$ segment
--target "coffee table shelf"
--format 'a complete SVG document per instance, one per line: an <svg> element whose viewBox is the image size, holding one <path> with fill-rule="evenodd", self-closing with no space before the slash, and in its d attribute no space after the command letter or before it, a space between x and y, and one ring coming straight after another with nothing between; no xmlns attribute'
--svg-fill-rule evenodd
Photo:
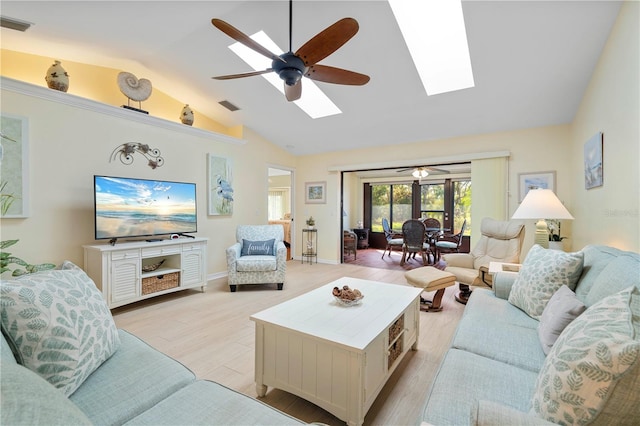
<svg viewBox="0 0 640 426"><path fill-rule="evenodd" d="M422 289L406 286L345 277L310 292L250 316L256 324L256 340L255 375L257 396L265 396L268 385L295 394L323 408L351 425L361 425L368 410L404 355L411 349L416 350L419 331L419 299ZM361 304L350 307L338 305L331 292L334 286L358 288L365 296Z"/></svg>

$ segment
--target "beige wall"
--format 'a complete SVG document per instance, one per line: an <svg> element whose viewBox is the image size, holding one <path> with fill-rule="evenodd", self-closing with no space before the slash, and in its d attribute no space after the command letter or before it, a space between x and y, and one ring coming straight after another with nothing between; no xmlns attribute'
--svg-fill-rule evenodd
<svg viewBox="0 0 640 426"><path fill-rule="evenodd" d="M23 219L3 219L1 225L2 239L20 239L19 245L10 248L12 253L32 263L49 262L59 263L66 258L82 266L83 260L82 244L94 244L93 203L93 174L193 182L197 182L198 212L198 236L209 238L208 273L214 275L226 274L225 249L235 241L235 229L238 224L267 223L268 164L279 164L290 167L295 166L295 158L251 131L245 131L246 144L221 143L214 133L207 137L195 133L181 130L182 124L174 131L93 111L9 91L2 88L1 112L27 117L29 124L29 180L31 208L30 217ZM234 212L232 216L207 216L206 158L208 153L229 158L232 162L234 179ZM134 156L134 163L126 166L119 161L110 162L111 153L120 144L131 141L145 143L160 150L165 162L162 167L152 170L143 158Z"/></svg>
<svg viewBox="0 0 640 426"><path fill-rule="evenodd" d="M308 171L308 176L298 175L299 180L327 180L331 190L338 187L339 173L331 172L342 167L365 168L367 164L406 160L409 165L436 157L464 156L473 153L504 150L510 151L508 166L508 216L512 215L518 205L518 173L556 171L557 195L576 219L562 222L562 235L570 237L564 244L566 250L577 250L588 244L605 244L636 252L640 250L640 229L639 210L640 188L640 82L640 60L639 33L640 3L627 1L623 6L572 124L464 137L446 140L432 141L302 157L298 159L298 169ZM583 144L598 131L604 132L604 186L586 191L584 187L583 160ZM338 207L337 197L329 196L327 205L305 206L298 199L299 207L313 212L319 227L329 230L319 234L319 239L335 239L339 231L339 227L333 225ZM328 261L338 259L339 246L319 244L319 258ZM533 245L534 223L528 220L523 254Z"/></svg>
<svg viewBox="0 0 640 426"><path fill-rule="evenodd" d="M223 129L218 132L243 137L249 144L233 145L210 138L160 129L138 123L126 122L102 114L2 91L2 112L28 116L30 127L30 179L32 214L28 219L6 219L2 221L2 239L19 238L21 244L12 248L15 254L33 262L72 260L82 264L82 244L93 243L93 232L91 179L94 173L198 182L199 236L209 237L209 274L225 274L224 249L233 242L236 224L266 223L267 167L276 165L295 170L295 211L298 219L314 215L319 233L319 262L340 262L340 174L336 169L392 161L405 161L409 164L438 157L450 158L484 152L509 151L508 172L508 215L513 214L518 204L518 173L556 170L557 194L577 220L563 224L563 235L569 235L567 249L579 249L586 244L601 243L636 251L640 248L638 209L639 159L638 99L639 91L638 2L626 2L622 9L573 124L469 136L451 139L299 157L294 157L248 129ZM215 217L206 215L206 153L227 156L233 161L236 195L233 217ZM585 191L583 181L582 150L585 141L597 131L604 131L604 187ZM166 162L162 168L152 170L141 162L126 166L108 161L110 153L117 145L131 140L146 142L161 150ZM5 60L16 53L2 51L2 75L44 86L43 76L52 59L35 58L38 72L23 78ZM353 180L347 183L348 226L353 228L361 217L361 187ZM304 182L327 181L327 204L304 204ZM174 111L182 108L182 102L168 98L168 109L158 106L157 114L177 122ZM80 90L79 77L71 64L61 59L73 78L70 91ZM532 220L527 224L526 250L532 244L534 227ZM305 220L296 220L298 236ZM119 100L102 101L118 107ZM108 78L115 78L114 70L107 70Z"/></svg>
<svg viewBox="0 0 640 426"><path fill-rule="evenodd" d="M470 136L445 140L396 145L392 147L383 147L308 156L298 158L298 169L306 173L298 173L299 185L304 185L304 181L319 181L326 180L329 194L327 204L313 205L304 205L304 199L298 199L297 209L313 215L316 220L316 226L319 230L319 259L328 262L336 261L339 257L339 245L323 242L336 241L340 232L336 217L339 207L339 194L330 192L338 190L340 173L331 170L343 168L364 168L368 165L394 161L406 161L408 165L430 160L435 157L448 158L467 158L475 153L481 153L509 151L508 172L509 183L508 205L509 217L518 206L518 173L555 170L557 175L557 194L571 212L571 172L567 164L568 151L570 143L570 125L564 125L523 130ZM527 224L526 248L533 244L534 220ZM362 218L357 206L356 217L350 220L351 225ZM566 231L570 233L570 226L566 226ZM361 191L359 184L357 191ZM563 235L565 228L563 223Z"/></svg>
<svg viewBox="0 0 640 426"><path fill-rule="evenodd" d="M628 2L623 3L618 20L608 40L576 116L572 129L570 155L570 164L575 171L572 178L574 226L574 244L578 247L595 243L611 245L629 250L640 251L640 217L639 213L640 193L640 43L640 2ZM604 186L585 190L583 177L583 144L597 132L602 132L604 141L603 156Z"/></svg>
<svg viewBox="0 0 640 426"><path fill-rule="evenodd" d="M109 105L119 106L128 104L126 96L120 92L117 83L117 77L121 70L99 67L65 60L61 60L61 64L69 76L70 83L67 93L93 100ZM0 53L0 74L3 76L45 87L46 83L44 78L48 69L55 61L51 58L33 55L2 49ZM190 101L173 99L157 89L153 89L150 97L141 103L141 108L146 111L152 116L179 123L179 117L183 107ZM218 122L198 113L197 105L190 105L194 113L194 127L200 128L236 137L242 137L242 128L227 128ZM131 102L131 106L138 108L138 102ZM145 76L138 75L139 79Z"/></svg>

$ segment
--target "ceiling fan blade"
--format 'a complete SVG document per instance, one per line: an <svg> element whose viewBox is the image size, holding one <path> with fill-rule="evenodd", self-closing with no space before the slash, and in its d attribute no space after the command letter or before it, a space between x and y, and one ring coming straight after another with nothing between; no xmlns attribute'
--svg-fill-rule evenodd
<svg viewBox="0 0 640 426"><path fill-rule="evenodd" d="M221 80L227 80L240 78L247 77L264 74L274 71L272 70L274 69L270 68L265 70L260 71L256 71L244 73L237 74L227 75L212 77L212 79Z"/></svg>
<svg viewBox="0 0 640 426"><path fill-rule="evenodd" d="M284 62L284 60L270 51L230 24L220 19L214 18L211 21L214 26L230 37L257 52L273 60L279 60Z"/></svg>
<svg viewBox="0 0 640 426"><path fill-rule="evenodd" d="M285 83L284 85L285 95L287 100L291 102L292 101L298 100L301 96L302 88L302 84L301 80L298 80L295 85L291 86L290 86Z"/></svg>
<svg viewBox="0 0 640 426"><path fill-rule="evenodd" d="M343 45L357 33L359 29L358 22L352 18L343 18L319 33L307 42L295 52L295 55L301 58L307 67L315 64L330 55Z"/></svg>
<svg viewBox="0 0 640 426"><path fill-rule="evenodd" d="M448 170L443 169L434 167L425 166L424 168L427 170L431 172L445 174L450 174L450 171Z"/></svg>
<svg viewBox="0 0 640 426"><path fill-rule="evenodd" d="M369 76L355 72L339 68L321 65L312 65L305 74L305 76L313 80L336 84L349 85L363 85L369 82L370 78Z"/></svg>

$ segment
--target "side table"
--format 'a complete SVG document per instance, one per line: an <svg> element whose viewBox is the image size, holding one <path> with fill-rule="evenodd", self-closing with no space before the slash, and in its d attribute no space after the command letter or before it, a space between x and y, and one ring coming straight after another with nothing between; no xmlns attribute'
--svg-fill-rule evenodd
<svg viewBox="0 0 640 426"><path fill-rule="evenodd" d="M357 236L358 237L357 246L358 249L365 249L369 247L368 239L369 237L369 229L367 228L356 228L352 230Z"/></svg>
<svg viewBox="0 0 640 426"><path fill-rule="evenodd" d="M317 264L317 229L313 228L313 229L308 228L302 230L302 263L304 264L307 259L310 265L314 259Z"/></svg>

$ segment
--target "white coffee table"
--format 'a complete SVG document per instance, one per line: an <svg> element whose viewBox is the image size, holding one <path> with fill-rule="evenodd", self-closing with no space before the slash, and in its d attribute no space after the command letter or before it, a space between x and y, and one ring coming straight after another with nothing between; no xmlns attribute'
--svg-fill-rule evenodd
<svg viewBox="0 0 640 426"><path fill-rule="evenodd" d="M386 382L409 349L416 350L419 330L419 299L422 289L406 286L345 277L295 298L250 316L256 325L255 381L258 396L265 396L268 385L295 394L323 408L351 425L362 425L365 415ZM333 286L358 288L365 296L360 305L346 307L337 303L332 294Z"/></svg>

